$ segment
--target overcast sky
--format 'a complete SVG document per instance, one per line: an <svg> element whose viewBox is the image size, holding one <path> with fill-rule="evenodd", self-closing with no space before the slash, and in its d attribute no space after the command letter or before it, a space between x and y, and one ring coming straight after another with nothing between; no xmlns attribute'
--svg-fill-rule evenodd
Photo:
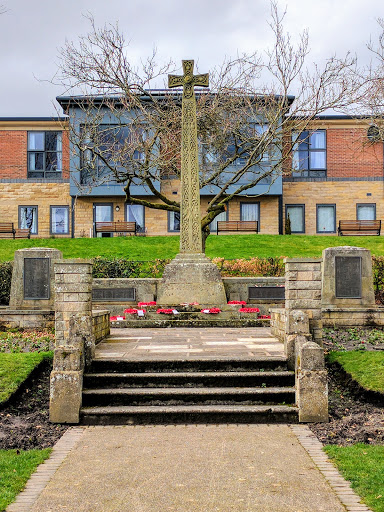
<svg viewBox="0 0 384 512"><path fill-rule="evenodd" d="M0 116L48 116L57 115L55 97L65 91L45 81L51 79L57 69L58 49L64 45L66 40L77 40L78 36L89 32L89 23L82 14L92 13L97 25L118 22L127 39L131 41L130 50L134 59L150 54L155 45L163 58L171 58L181 66L181 59L196 59L200 72L207 72L226 57L244 51L262 50L272 40L267 22L270 10L269 0L195 0L188 2L181 0L70 0L59 2L52 0L0 0L7 11L0 16L1 93L0 100ZM288 9L285 26L292 35L308 27L310 37L311 59L317 61L335 53L342 54L349 50L358 54L363 61L369 58L365 46L370 37L376 39L379 32L376 19L384 16L384 0L288 0L279 4Z"/></svg>

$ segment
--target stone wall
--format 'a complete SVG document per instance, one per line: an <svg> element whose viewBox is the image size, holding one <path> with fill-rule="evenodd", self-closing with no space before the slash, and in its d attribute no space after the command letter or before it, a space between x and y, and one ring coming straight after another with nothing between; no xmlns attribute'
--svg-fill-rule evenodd
<svg viewBox="0 0 384 512"><path fill-rule="evenodd" d="M32 310L17 310L3 309L0 309L0 327L8 329L20 328L21 329L44 329L53 328L55 325L55 312L50 310L42 310L38 311Z"/></svg>
<svg viewBox="0 0 384 512"><path fill-rule="evenodd" d="M271 323L270 321L271 331L272 335L276 337L280 340L284 342L286 333L286 308L281 308L279 309L271 309L270 313L271 315Z"/></svg>
<svg viewBox="0 0 384 512"><path fill-rule="evenodd" d="M156 300L157 296L157 289L160 279L154 278L117 278L113 279L97 278L93 280L93 289L108 288L136 288L136 297L135 301L93 301L93 308L110 310L113 315L122 313L124 306L128 306L136 303ZM259 306L262 314L269 314L270 308L284 308L284 300L268 300L264 299L248 301L248 286L255 286L259 287L268 286L283 286L285 282L285 277L222 277L226 294L228 300L244 300Z"/></svg>
<svg viewBox="0 0 384 512"><path fill-rule="evenodd" d="M110 311L100 310L101 311L94 310L96 311L92 311L92 326L95 343L96 345L103 340L107 336L110 334Z"/></svg>
<svg viewBox="0 0 384 512"><path fill-rule="evenodd" d="M286 318L288 318L291 310L301 310L308 314L310 330L314 341L322 345L321 295L322 263L322 259L295 259L287 259L285 261L286 268L285 279L285 291L286 299L285 303L286 311Z"/></svg>
<svg viewBox="0 0 384 512"><path fill-rule="evenodd" d="M322 317L323 327L332 328L339 327L343 328L350 327L365 326L369 327L376 326L384 327L384 307L378 307L374 308L322 308Z"/></svg>

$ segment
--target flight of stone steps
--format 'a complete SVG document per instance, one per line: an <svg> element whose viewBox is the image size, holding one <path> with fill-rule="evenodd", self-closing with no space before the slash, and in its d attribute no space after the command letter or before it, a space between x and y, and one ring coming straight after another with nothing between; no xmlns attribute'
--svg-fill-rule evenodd
<svg viewBox="0 0 384 512"><path fill-rule="evenodd" d="M274 359L202 360L145 360L137 361L96 359L84 376L83 402L81 412L81 424L86 425L163 424L215 423L298 423L298 413L295 404L294 372L288 371L285 358Z"/></svg>

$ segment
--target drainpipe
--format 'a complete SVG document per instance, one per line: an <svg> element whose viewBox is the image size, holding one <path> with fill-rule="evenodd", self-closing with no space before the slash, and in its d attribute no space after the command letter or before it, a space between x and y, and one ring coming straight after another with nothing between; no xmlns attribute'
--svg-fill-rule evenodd
<svg viewBox="0 0 384 512"><path fill-rule="evenodd" d="M75 197L71 196L71 213L72 211L71 220L71 229L72 233L71 234L71 238L74 238L75 228Z"/></svg>
<svg viewBox="0 0 384 512"><path fill-rule="evenodd" d="M283 233L283 198L281 194L279 197L278 195L278 212L279 222L278 220L279 226L279 235L282 235Z"/></svg>

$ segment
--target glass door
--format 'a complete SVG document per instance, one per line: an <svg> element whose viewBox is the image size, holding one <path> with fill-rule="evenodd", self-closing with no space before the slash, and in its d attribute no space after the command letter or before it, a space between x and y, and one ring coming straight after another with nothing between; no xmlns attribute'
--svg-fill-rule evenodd
<svg viewBox="0 0 384 512"><path fill-rule="evenodd" d="M93 208L93 216L94 236L96 236L95 229L95 222L106 222L113 221L113 207L112 203L94 203ZM111 237L113 233L97 233L97 237Z"/></svg>

